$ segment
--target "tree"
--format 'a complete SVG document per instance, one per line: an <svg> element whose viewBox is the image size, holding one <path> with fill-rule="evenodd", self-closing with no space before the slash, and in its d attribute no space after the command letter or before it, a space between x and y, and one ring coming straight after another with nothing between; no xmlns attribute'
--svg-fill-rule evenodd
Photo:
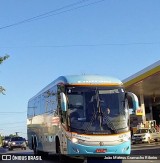
<svg viewBox="0 0 160 163"><path fill-rule="evenodd" d="M5 95L4 91L6 90L1 86L0 87L0 94L1 92L4 96Z"/></svg>
<svg viewBox="0 0 160 163"><path fill-rule="evenodd" d="M0 64L2 64L4 60L8 59L9 57L9 55L4 55L6 56L0 57ZM5 94L4 91L5 93L5 89L1 86L0 87L0 93L4 94Z"/></svg>
<svg viewBox="0 0 160 163"><path fill-rule="evenodd" d="M9 137L16 137L18 135L12 134L10 134Z"/></svg>
<svg viewBox="0 0 160 163"><path fill-rule="evenodd" d="M8 59L9 57L9 55L4 55L6 56L0 57L0 64L2 64L4 60Z"/></svg>

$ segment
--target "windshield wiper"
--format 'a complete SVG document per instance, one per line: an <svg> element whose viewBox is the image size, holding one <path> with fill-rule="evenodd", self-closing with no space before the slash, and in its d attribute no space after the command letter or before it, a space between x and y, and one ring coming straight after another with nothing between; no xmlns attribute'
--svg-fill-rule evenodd
<svg viewBox="0 0 160 163"><path fill-rule="evenodd" d="M93 102L94 114L93 114L91 119L85 130L87 132L94 121L94 120L98 119L99 120L99 124L101 131L103 130L102 126L102 122L103 114L101 110L100 102L99 93L98 89L96 87L95 98L97 106L96 104L97 107L95 112L95 107Z"/></svg>
<svg viewBox="0 0 160 163"><path fill-rule="evenodd" d="M96 119L97 112L93 112L95 113L93 114L91 119L86 128L84 131L87 132L92 124L94 120L95 119ZM93 106L94 108L94 105Z"/></svg>
<svg viewBox="0 0 160 163"><path fill-rule="evenodd" d="M103 115L100 104L99 92L97 88L96 90L96 97L97 103L98 113L98 117L100 124L99 122L100 126L100 129L103 130L102 125L102 121Z"/></svg>

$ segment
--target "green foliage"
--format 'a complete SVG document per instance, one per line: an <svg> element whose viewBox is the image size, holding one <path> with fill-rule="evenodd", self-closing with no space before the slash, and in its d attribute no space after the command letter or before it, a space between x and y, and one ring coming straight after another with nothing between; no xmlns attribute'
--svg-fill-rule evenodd
<svg viewBox="0 0 160 163"><path fill-rule="evenodd" d="M0 134L0 148L2 145L2 136Z"/></svg>
<svg viewBox="0 0 160 163"><path fill-rule="evenodd" d="M9 58L9 55L4 55L6 56L0 57L0 64L5 60Z"/></svg>
<svg viewBox="0 0 160 163"><path fill-rule="evenodd" d="M6 90L1 86L0 87L0 94L1 92L4 96L5 95L4 91Z"/></svg>
<svg viewBox="0 0 160 163"><path fill-rule="evenodd" d="M12 134L10 134L9 137L14 137L18 135Z"/></svg>
<svg viewBox="0 0 160 163"><path fill-rule="evenodd" d="M0 64L2 64L4 60L8 59L9 57L9 55L4 55L6 56L0 57ZM5 92L4 94L5 89L1 86L0 87L0 94L1 92L4 96Z"/></svg>

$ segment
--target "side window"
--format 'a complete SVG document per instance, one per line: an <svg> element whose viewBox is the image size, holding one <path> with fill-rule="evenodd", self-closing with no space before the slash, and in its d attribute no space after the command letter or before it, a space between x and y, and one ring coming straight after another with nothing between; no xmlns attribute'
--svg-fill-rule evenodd
<svg viewBox="0 0 160 163"><path fill-rule="evenodd" d="M34 100L34 104L33 109L34 113L33 111L34 116L38 115L38 107L37 102L38 104L38 100L37 96Z"/></svg>
<svg viewBox="0 0 160 163"><path fill-rule="evenodd" d="M28 102L28 106L27 117L29 118L33 117L33 110L32 105L32 101L30 101Z"/></svg>
<svg viewBox="0 0 160 163"><path fill-rule="evenodd" d="M44 112L53 112L54 114L55 110L57 110L57 102L58 104L57 99L57 90L55 85L54 87L53 87L45 92L43 94L43 98L42 103Z"/></svg>
<svg viewBox="0 0 160 163"><path fill-rule="evenodd" d="M41 96L41 109L42 115L45 111L45 97L43 93Z"/></svg>
<svg viewBox="0 0 160 163"><path fill-rule="evenodd" d="M47 90L44 95L44 99L45 103L44 107L45 109L44 108L45 111L43 112L48 112L49 108L48 110L49 106L49 90Z"/></svg>
<svg viewBox="0 0 160 163"><path fill-rule="evenodd" d="M35 100L34 99L28 102L28 115L27 113L28 118L30 118L34 116L35 116Z"/></svg>
<svg viewBox="0 0 160 163"><path fill-rule="evenodd" d="M37 115L42 114L41 109L41 96L40 94L37 98Z"/></svg>
<svg viewBox="0 0 160 163"><path fill-rule="evenodd" d="M57 109L57 88L55 85L51 90L51 106L50 110L54 113Z"/></svg>

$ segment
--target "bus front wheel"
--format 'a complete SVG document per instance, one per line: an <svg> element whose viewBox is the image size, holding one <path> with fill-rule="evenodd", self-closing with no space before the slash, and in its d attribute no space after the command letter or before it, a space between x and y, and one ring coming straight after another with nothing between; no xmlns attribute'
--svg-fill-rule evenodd
<svg viewBox="0 0 160 163"><path fill-rule="evenodd" d="M33 145L32 143L32 145L34 154L36 157L37 153L37 144L36 137L33 137L32 140Z"/></svg>
<svg viewBox="0 0 160 163"><path fill-rule="evenodd" d="M58 154L58 156L61 155L61 151L59 139L57 137L56 142L56 154Z"/></svg>

